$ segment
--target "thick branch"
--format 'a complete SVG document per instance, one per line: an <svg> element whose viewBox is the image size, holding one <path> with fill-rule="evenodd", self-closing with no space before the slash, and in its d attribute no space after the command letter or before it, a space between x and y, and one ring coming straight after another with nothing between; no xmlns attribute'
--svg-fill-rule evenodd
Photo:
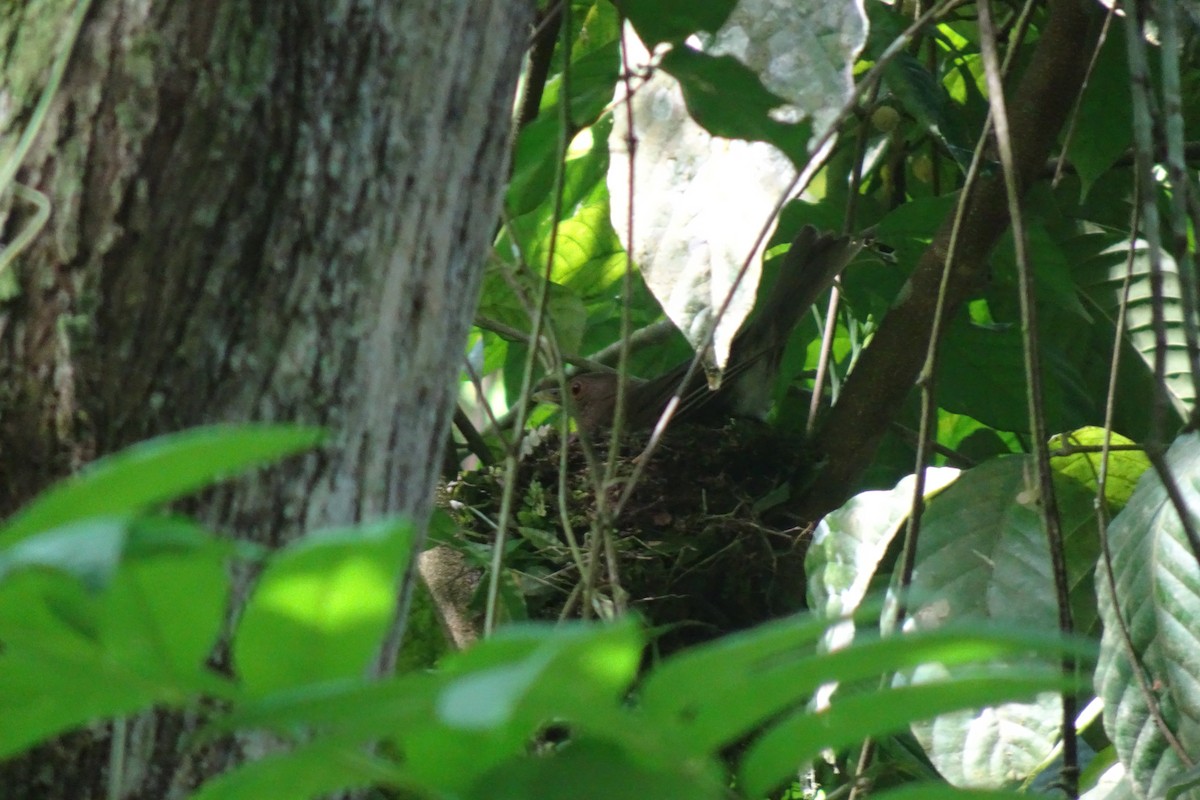
<svg viewBox="0 0 1200 800"><path fill-rule="evenodd" d="M939 282L949 244L952 220L948 218L921 259L910 280L856 366L818 436L818 444L827 457L826 465L802 501L800 511L812 520L837 507L849 495L871 459L887 427L919 376L933 322ZM1011 104L1013 141L1021 193L1037 178L1077 98L1097 32L1094 16L1081 0L1051 0L1049 20ZM987 282L987 256L1009 224L1002 176L997 173L981 181L968 200L947 295L947 315L952 315Z"/></svg>

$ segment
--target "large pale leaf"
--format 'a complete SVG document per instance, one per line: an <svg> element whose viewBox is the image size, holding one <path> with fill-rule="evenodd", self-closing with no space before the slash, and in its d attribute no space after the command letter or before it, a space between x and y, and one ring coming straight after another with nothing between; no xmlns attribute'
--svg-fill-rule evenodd
<svg viewBox="0 0 1200 800"><path fill-rule="evenodd" d="M921 604L911 610L910 628L930 628L952 621L1006 623L1049 633L1057 629L1057 611L1048 544L1041 523L1037 488L1031 457L1003 457L966 472L930 502L922 524L912 587ZM1032 703L1010 703L975 711L960 711L914 726L914 733L940 772L956 785L999 786L1028 775L1049 755L1057 739L1061 714L1057 695L1045 694ZM1089 494L1072 481L1055 481L1064 534L1069 578L1080 605L1091 589L1088 580L1098 550ZM955 675L955 671L932 664L905 678L918 682Z"/></svg>
<svg viewBox="0 0 1200 800"><path fill-rule="evenodd" d="M1096 780L1093 786L1080 796L1080 800L1136 800L1137 796L1134 792L1122 764L1118 762L1109 766Z"/></svg>
<svg viewBox="0 0 1200 800"><path fill-rule="evenodd" d="M1097 691L1104 700L1104 726L1139 797L1162 798L1186 768L1182 756L1194 759L1200 751L1200 570L1178 517L1155 471L1147 470L1129 502L1108 528L1115 587L1110 585L1103 562L1097 572L1097 594L1104 627L1100 661L1095 676ZM1200 525L1200 438L1193 432L1178 439L1167 453L1167 463L1184 499L1192 525Z"/></svg>
<svg viewBox="0 0 1200 800"><path fill-rule="evenodd" d="M800 119L813 119L816 126L826 125L852 93L851 67L864 38L865 19L856 4L797 3L774 0L742 0L700 54L679 43L663 64L684 83L658 69L648 81L637 83L630 105L637 148L631 187L629 158L630 125L622 87L618 92L608 181L613 224L635 260L666 313L696 348L704 345L712 328L711 365L723 367L734 335L752 307L761 270L763 245L754 246L760 230L773 228L772 210L795 174L794 161L804 161L803 151L783 153L768 141L786 147L795 139ZM643 47L635 46L630 65L636 75L652 61ZM632 202L633 231L628 230Z"/></svg>
<svg viewBox="0 0 1200 800"><path fill-rule="evenodd" d="M946 677L938 682L862 693L837 701L827 711L794 715L773 726L768 732L756 739L743 760L740 775L749 796L761 796L784 781L796 765L817 756L822 749L840 749L872 737L902 729L905 725L928 716L1018 697L1028 697L1047 690L1066 686L1060 673L1044 668L975 670L973 675L963 671L958 677Z"/></svg>
<svg viewBox="0 0 1200 800"><path fill-rule="evenodd" d="M859 607L865 597L880 561L911 510L915 478L911 475L902 479L893 489L862 492L823 519L818 525L806 557L807 586L810 607L832 616L851 613ZM927 469L925 491L927 497L949 485L961 472L957 469L945 467ZM825 642L831 649L845 644L853 633L852 623L847 622L831 631Z"/></svg>

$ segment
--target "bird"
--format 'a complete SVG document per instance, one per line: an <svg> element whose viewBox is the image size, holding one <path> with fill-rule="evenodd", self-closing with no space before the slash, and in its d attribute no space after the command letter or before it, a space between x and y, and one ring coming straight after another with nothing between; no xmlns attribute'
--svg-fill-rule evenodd
<svg viewBox="0 0 1200 800"><path fill-rule="evenodd" d="M699 424L722 424L731 417L764 417L769 408L773 384L791 331L810 306L822 295L863 246L863 240L819 231L806 224L794 238L782 264L776 284L754 316L734 338L724 376L718 389L712 390L701 370L693 370L686 386L681 387L691 365L691 359L649 380L625 377L623 429L627 431L649 430L655 426L673 395L679 393L681 400L673 419ZM538 385L533 399L562 406L575 421L577 430L588 436L613 424L617 404L619 376L614 372L584 372L566 378L567 397L564 402L559 381L551 376Z"/></svg>

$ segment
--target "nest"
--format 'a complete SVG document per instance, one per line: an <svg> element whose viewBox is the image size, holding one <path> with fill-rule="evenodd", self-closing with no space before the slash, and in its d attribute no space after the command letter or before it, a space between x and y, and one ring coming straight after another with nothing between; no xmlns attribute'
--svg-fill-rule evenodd
<svg viewBox="0 0 1200 800"><path fill-rule="evenodd" d="M547 620L580 615L580 584L590 579L598 597L612 597L622 591L629 605L660 630L659 648L672 650L799 610L804 598L803 559L812 526L782 513L789 485L801 484L809 460L802 437L788 436L757 421L735 421L722 428L681 425L669 431L643 466L641 475L609 531L607 548L593 537L598 527L596 486L582 443L573 436L567 443L565 491L560 491L560 438L552 431L520 464L514 501L515 517L506 549L506 604L511 615ZM450 505L460 525L458 546L481 563L491 547L503 493L503 468L464 473L449 489ZM649 437L637 433L622 440L614 480L604 488L610 508L623 493ZM567 520L586 565L598 554L591 578L581 574L565 531L559 496L565 498ZM607 456L605 441L593 448L601 468Z"/></svg>

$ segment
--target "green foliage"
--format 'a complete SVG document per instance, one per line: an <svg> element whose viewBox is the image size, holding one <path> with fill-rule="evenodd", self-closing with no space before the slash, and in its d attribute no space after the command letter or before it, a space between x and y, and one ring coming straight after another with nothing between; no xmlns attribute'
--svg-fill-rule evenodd
<svg viewBox="0 0 1200 800"><path fill-rule="evenodd" d="M698 31L714 32L720 28L736 4L730 0L714 0L710 2L698 3L680 0L620 0L615 5L632 23L647 43L679 41Z"/></svg>
<svg viewBox="0 0 1200 800"><path fill-rule="evenodd" d="M1102 561L1097 569L1099 607L1105 625L1101 660L1095 675L1096 691L1105 700L1104 725L1133 781L1151 796L1167 796L1172 784L1182 776L1200 735L1194 711L1200 701L1196 619L1200 618L1200 563L1156 470L1147 470L1125 509L1113 521L1108 532L1112 561ZM1200 507L1200 443L1193 432L1174 442L1166 458L1193 530L1198 522L1196 510ZM1147 673L1164 677L1150 685Z"/></svg>
<svg viewBox="0 0 1200 800"><path fill-rule="evenodd" d="M1044 389L1036 412L1055 438L1033 442L1024 338L1034 329L1020 307L1016 243L1002 239L979 281L945 325L936 373L925 378L936 406L924 496L914 503L916 401L876 411L896 422L858 482L837 489L851 500L816 523L803 574L774 576L814 608L660 658L647 658L648 631L630 614L610 624L512 625L434 668L372 678L414 550L414 527L399 520L315 533L268 554L169 513L167 505L224 478L321 444L320 431L288 427L215 427L165 437L108 457L35 499L0 528L0 757L12 757L67 730L152 709L183 710L204 720L203 738L236 735L274 743L272 753L208 781L196 798L312 797L350 787L380 787L412 797L766 797L806 770L818 793L845 792L852 776L875 782L878 798L1003 798L1050 778L1063 745L1062 697L1103 702L1103 728L1087 728L1081 766L1087 796L1194 797L1200 720L1200 552L1180 518L1200 526L1200 452L1195 433L1175 434L1196 407L1187 285L1196 231L1167 212L1196 187L1142 184L1174 251L1153 268L1145 219L1134 222L1129 52L1141 37L1112 34L1099 49L1071 132L1057 137L1066 168L1040 164L1023 202ZM876 240L844 274L831 330L827 384L813 386L827 321L824 304L796 327L775 383L773 424L803 431L811 393L836 404L869 347L925 353L925 330L887 342L882 320L909 301L914 271L946 254L933 246L952 220L988 110L979 25L968 5L897 45L911 19L903 4L786 3L794 17L745 2L568 2L535 115L516 135L503 213L485 273L471 353L498 417L523 385L534 321L543 316L559 355L603 355L629 329L651 328L681 295L698 327L717 310L712 286L743 272L750 296L770 290L791 239L803 225L873 232ZM518 571L538 577L528 554L567 549L552 529L554 490L540 484L519 497L499 586L511 619L532 615ZM671 121L676 139L622 133L625 90L652 75L669 81L641 117ZM1019 77L1049 29L1044 3L1022 21L1003 7L1006 56ZM693 354L676 330L632 349L626 369L647 378ZM1063 448L1052 481L1063 541L1051 550L1032 453ZM1200 71L1185 63L1180 103L1163 96L1161 127L1198 120ZM654 284L644 242L678 263L719 262L701 278ZM1095 670L1088 645L1061 636L1054 558L1063 569L1074 630L1103 635ZM651 46L668 44L644 64L622 64L622 18ZM1165 461L1176 495L1136 446L1174 439ZM746 504L770 508L803 491L799 481ZM985 181L1000 172L990 139L979 167ZM831 152L811 152L830 121L839 120ZM473 567L491 566L487 544L464 547ZM879 70L880 82L864 91L838 82ZM610 542L597 527L583 544L592 557ZM611 610L619 590L608 588L589 610ZM799 200L791 178L804 167L813 173ZM1098 450L1108 435L1121 449L1102 464ZM34 93L36 73L20 74L18 95ZM772 55L765 66L743 56L757 46ZM1148 81L1158 87L1168 70L1155 63ZM861 387L889 375L855 375ZM999 220L1007 208L974 209Z"/></svg>
<svg viewBox="0 0 1200 800"><path fill-rule="evenodd" d="M136 446L92 466L75 478L64 482L43 495L0 529L0 543L11 544L34 533L90 517L132 515L186 496L221 478L251 466L270 462L286 455L312 448L322 440L324 434L312 428L262 426L197 429Z"/></svg>
<svg viewBox="0 0 1200 800"><path fill-rule="evenodd" d="M682 653L639 675L645 636L634 618L607 625L511 626L474 648L446 658L437 669L373 680L367 668L385 632L412 543L410 526L390 522L310 536L262 558L262 567L232 634L232 674L207 664L231 602L227 568L245 554L187 521L162 515L144 496L127 495L102 509L109 516L90 516L43 528L27 523L23 536L0 549L0 681L0 753L11 756L56 733L91 722L160 707L187 709L207 719L205 737L266 732L283 745L273 754L229 771L202 786L195 798L312 797L346 787L386 786L430 797L574 797L582 784L595 799L642 796L723 798L736 771L745 796L757 796L783 783L820 750L891 732L933 713L1010 700L1064 687L1053 661L1065 651L1087 655L1088 646L1014 629L943 629L899 637L866 637L835 653L819 647L831 621L818 616L792 617ZM263 450L308 437L308 430L228 427L157 440L100 462L86 474L46 493L37 508L70 490L80 493L144 476L145 454L167 465L157 499L176 495L161 488L196 482L184 456L200 450L227 467L241 450L243 465L263 461ZM880 677L926 663L973 666L973 671L917 687L888 687ZM806 705L821 684L877 682L819 711ZM751 736L755 741L732 766L720 757L726 748ZM1018 671L1002 665L1020 654L1027 660Z"/></svg>
<svg viewBox="0 0 1200 800"><path fill-rule="evenodd" d="M805 124L779 122L770 113L784 104L783 100L766 89L757 75L736 58L727 55L712 56L683 47L674 49L662 58L662 68L679 81L691 117L712 135L726 138L770 142L802 167L807 158L807 142L811 134L811 127Z"/></svg>
<svg viewBox="0 0 1200 800"><path fill-rule="evenodd" d="M940 624L1000 624L1048 636L1061 625L1051 555L1062 561L1075 628L1106 637L1096 688L1105 704L1103 732L1093 725L1082 751L1084 786L1098 799L1123 764L1123 790L1151 797L1183 792L1186 758L1197 752L1191 722L1195 615L1187 612L1195 557L1137 445L1171 440L1195 406L1185 286L1191 259L1176 247L1153 270L1144 220L1133 224L1131 41L1114 18L1072 120L1050 152L1064 163L1039 165L1023 202L1043 387L1037 410L1052 439L1032 442L1025 344L1030 322L1020 309L1017 246L1006 235L993 250L983 278L946 323L935 372L932 464L915 548L907 619L887 622L930 633ZM908 298L909 280L951 222L988 111L979 22L969 10L941 20L897 47L912 18L905 4L867 3L861 43L840 4L824 4L815 39L803 38L773 11L759 13L761 29L744 23L751 3L707 8L711 20L676 4L618 3L646 44L671 43L637 78L667 74L692 126L664 146L639 127L639 136L620 136L623 90L613 24L606 28L612 58L606 73L600 43L568 35L559 50L584 49L591 60L576 87L556 61L541 116L521 135L509 200L511 223L498 239L497 258L535 297L549 275L547 314L569 354L593 356L618 341L621 305L635 330L649 325L684 294L691 325L718 306L706 294L726 274L716 269L656 285L654 257L666 251L673 266L728 257L733 274L762 255L761 296L776 278L782 247L802 225L873 231L880 248L866 251L843 275L823 397L835 405L867 347L926 350L925 330L908 342L880 342L881 321ZM881 739L871 778L938 774L956 784L994 787L1048 780L1062 743L1060 697L1028 692L1022 702L969 704L973 669L930 655L912 666L889 662L894 675L882 684L825 654L841 673L814 683L779 665L779 681L751 657L737 661L733 640L667 660L640 683L641 713L669 708L695 746L709 753L735 743L720 736L771 718L773 727L738 750L737 787L749 794L768 792L795 764L788 759L832 743L800 709L822 681L841 680L844 699L846 733L873 707L904 716L905 696L929 710L961 689L962 707L910 727L915 739ZM808 601L825 615L852 613L874 592L900 588L906 520L913 508L914 439L921 419L916 397L883 413L896 422L858 483L838 488L852 499L817 524L805 571ZM796 327L777 380L771 421L790 432L804 427L825 324L823 304ZM802 200L790 200L768 225L737 215L772 189L742 160L749 142L767 142L815 175ZM827 160L811 165L813 136L848 100L804 71L815 53L861 79L879 70L880 84L856 95ZM1015 91L1048 29L1044 7L1019 20L1006 8L1002 25L1022 34L1000 42ZM749 55L763 41L802 64L795 83L820 87L825 106L806 107ZM1047 541L1032 452L1066 450L1051 461L1055 502L1064 539L1057 554ZM484 361L512 393L528 350L485 333ZM674 334L665 344L632 349L628 370L647 378L691 354ZM755 687L710 720L699 701L716 672ZM1166 225L1172 200L1189 194L1160 176L1154 190L1164 241L1194 243L1192 223ZM821 646L859 651L887 644L857 625L834 629ZM1194 513L1187 436L1174 444L1170 465ZM1196 122L1199 72L1183 64L1181 124ZM485 291L485 309L501 308L511 282L493 280ZM995 144L988 141L979 167L983 181L1000 174ZM576 16L611 21L606 3L575 2ZM1158 91L1168 73L1151 38L1151 89ZM519 532L509 565L523 571L532 539ZM732 141L704 150L688 150L689 137L713 134ZM1107 585L1102 535L1110 535L1117 585ZM922 787L917 797L968 796L946 788ZM667 91L642 116L667 117ZM962 687L923 693L931 676ZM838 755L853 762L859 744L847 738ZM559 103L570 109L570 138L561 129ZM1159 371L1167 403L1154 407ZM687 226L707 208L719 209L701 225ZM1105 438L1119 447L1101 464ZM767 242L761 254L750 253L762 231ZM641 152L629 179L627 152ZM884 376L857 376L860 390ZM1162 721L1152 712L1164 685ZM779 711L785 685L794 708ZM584 765L612 741L579 756ZM1004 217L999 205L972 213ZM818 4L795 3L798 18Z"/></svg>

